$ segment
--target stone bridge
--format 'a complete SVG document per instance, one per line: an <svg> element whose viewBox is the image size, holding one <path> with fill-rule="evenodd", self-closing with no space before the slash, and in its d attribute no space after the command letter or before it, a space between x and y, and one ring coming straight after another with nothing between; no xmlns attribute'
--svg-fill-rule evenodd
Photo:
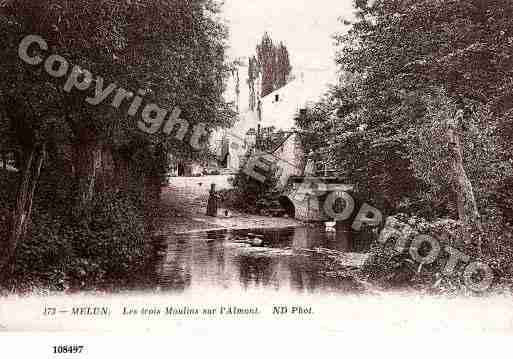
<svg viewBox="0 0 513 359"><path fill-rule="evenodd" d="M289 184L290 190L285 194L279 198L280 203L289 216L304 222L328 221L333 219L324 211L324 202L328 193L335 192L346 192L354 197L355 189L354 185L343 184L343 181L335 177L297 177L290 177Z"/></svg>

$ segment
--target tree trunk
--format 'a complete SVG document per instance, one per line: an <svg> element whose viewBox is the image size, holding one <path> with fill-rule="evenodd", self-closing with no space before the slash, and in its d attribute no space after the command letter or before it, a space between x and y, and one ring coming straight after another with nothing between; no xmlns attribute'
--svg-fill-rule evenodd
<svg viewBox="0 0 513 359"><path fill-rule="evenodd" d="M46 146L43 144L41 148L36 155L36 160L35 162L33 178L30 184L27 201L27 219L24 223L22 229L22 238L25 236L28 228L29 218L30 220L33 205L33 201L36 187L40 176L43 162L46 155Z"/></svg>
<svg viewBox="0 0 513 359"><path fill-rule="evenodd" d="M12 220L8 242L6 243L5 254L0 260L0 268L5 274L11 273L5 267L13 262L16 249L19 243L23 239L26 234L31 215L33 200L35 191L40 174L45 155L45 146L43 146L31 149L27 157L17 195L16 202L13 212Z"/></svg>
<svg viewBox="0 0 513 359"><path fill-rule="evenodd" d="M481 221L472 185L466 173L463 162L463 148L461 144L461 137L457 127L450 127L448 132L450 155L450 163L452 175L452 183L456 197L457 210L459 219L464 224L465 238L465 242L470 242L470 230L475 230L482 231ZM481 242L478 243L479 250L481 250Z"/></svg>
<svg viewBox="0 0 513 359"><path fill-rule="evenodd" d="M102 192L113 191L117 189L117 180L115 172L115 164L112 152L109 146L102 146L101 149L99 164L97 171L96 180L96 190Z"/></svg>
<svg viewBox="0 0 513 359"><path fill-rule="evenodd" d="M74 148L74 153L75 175L77 186L74 209L73 210L73 218L78 219L86 218L89 216L91 208L91 203L94 197L96 179L98 171L101 165L101 154L102 156L101 146L96 142L78 143Z"/></svg>

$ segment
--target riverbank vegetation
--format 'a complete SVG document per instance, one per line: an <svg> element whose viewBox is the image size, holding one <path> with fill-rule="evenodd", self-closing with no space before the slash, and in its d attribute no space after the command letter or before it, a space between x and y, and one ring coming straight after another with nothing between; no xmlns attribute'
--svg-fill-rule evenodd
<svg viewBox="0 0 513 359"><path fill-rule="evenodd" d="M298 119L298 126L306 131L304 142L307 152L315 152L319 163L335 169L337 175L349 183L357 183L361 197L388 216L399 215L405 221L416 217L429 224L447 223L447 230L431 235L456 237L450 241L442 240L444 245L454 245L490 265L499 278L512 277L513 219L512 185L513 181L512 137L513 45L513 4L509 1L483 1L471 0L449 1L402 1L385 0L376 2L356 1L356 18L343 20L347 30L336 37L338 49L337 62L340 72L340 81L325 97ZM435 275L442 275L438 267L424 269L433 273L424 283L435 284ZM382 266L376 272L384 278L388 270ZM459 227L458 234L450 233L453 221ZM375 247L375 255L382 250Z"/></svg>
<svg viewBox="0 0 513 359"><path fill-rule="evenodd" d="M13 159L0 169L1 209L0 267L3 286L14 291L32 290L35 286L56 289L92 287L115 281L133 280L134 273L143 274L150 259L153 225L170 153L176 158L190 159L203 156L203 150L197 151L190 146L191 132L182 139L162 133L150 134L141 131L136 117L127 116L129 101L117 109L110 105L112 98L106 99L104 104L94 106L84 100L98 94L96 87L113 83L116 87L139 93L145 104L154 103L171 111L176 105L182 109L181 117L192 126L203 124L207 133L216 127L229 125L233 114L231 106L223 100L224 84L228 69L225 63L226 27L218 20L219 4L215 1L140 1L122 2L81 0L77 1L47 0L35 3L30 0L6 0L0 4L0 40L2 64L0 68L0 131L2 158ZM26 35L38 35L48 43L48 51L38 50L36 45L29 47L30 56L58 54L70 62L69 72L60 78L49 76L44 64L30 65L17 56L19 44ZM63 86L72 71L73 64L91 72L95 77L86 90L67 89ZM84 79L78 74L77 83Z"/></svg>
<svg viewBox="0 0 513 359"><path fill-rule="evenodd" d="M233 189L224 190L220 192L221 202L225 207L245 213L256 215L271 215L274 210L280 210L281 208L279 201L282 191L277 188L278 182L278 169L275 156L271 155L276 148L282 144L287 135L284 131L278 130L274 127L267 127L262 129L257 142L246 154L242 160L241 168L246 170L238 171L230 180ZM263 153L267 154L267 157L258 155ZM251 163L255 164L254 169ZM253 170L257 175L253 175ZM256 177L261 175L261 179Z"/></svg>

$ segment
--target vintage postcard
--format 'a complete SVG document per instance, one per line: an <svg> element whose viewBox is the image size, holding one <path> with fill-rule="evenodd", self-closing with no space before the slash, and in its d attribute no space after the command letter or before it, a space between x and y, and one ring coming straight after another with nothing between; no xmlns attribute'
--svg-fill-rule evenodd
<svg viewBox="0 0 513 359"><path fill-rule="evenodd" d="M10 344L30 333L148 335L188 340L207 354L213 349L206 343L222 333L224 341L256 343L294 338L294 350L320 355L310 338L343 335L347 342L386 336L474 336L478 338L513 335L513 3L509 0L94 0L0 0L0 330ZM51 336L43 350L29 357L103 358L121 353L95 350L88 340L60 340ZM135 338L120 345L126 356L141 354ZM451 346L451 355L480 353L472 348ZM383 347L362 342L375 357Z"/></svg>

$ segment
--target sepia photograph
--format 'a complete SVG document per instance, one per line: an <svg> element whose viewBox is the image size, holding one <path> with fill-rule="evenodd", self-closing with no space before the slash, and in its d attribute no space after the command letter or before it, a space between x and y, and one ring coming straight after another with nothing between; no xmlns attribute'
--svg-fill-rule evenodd
<svg viewBox="0 0 513 359"><path fill-rule="evenodd" d="M426 333L513 335L513 2L505 0L0 0L0 334L29 332L56 333L162 333L196 339L218 333L244 335L246 341L263 341L261 336L313 332L320 336L345 333L373 336ZM100 358L81 343L53 340L40 353L41 357Z"/></svg>

